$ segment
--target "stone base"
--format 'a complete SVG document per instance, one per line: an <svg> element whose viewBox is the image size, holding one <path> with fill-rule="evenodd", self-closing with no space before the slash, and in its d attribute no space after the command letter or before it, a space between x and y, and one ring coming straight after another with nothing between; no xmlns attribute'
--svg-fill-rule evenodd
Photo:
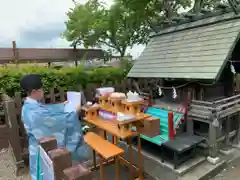
<svg viewBox="0 0 240 180"><path fill-rule="evenodd" d="M233 144L232 146L237 149L240 150L240 143L236 144Z"/></svg>
<svg viewBox="0 0 240 180"><path fill-rule="evenodd" d="M234 154L234 150L235 149L231 148L227 150L225 150L221 149L220 152L221 154L222 152L222 154L227 156L232 154L233 152Z"/></svg>
<svg viewBox="0 0 240 180"><path fill-rule="evenodd" d="M209 156L208 155L207 160L208 162L215 165L216 164L220 162L220 158L218 157L213 158Z"/></svg>

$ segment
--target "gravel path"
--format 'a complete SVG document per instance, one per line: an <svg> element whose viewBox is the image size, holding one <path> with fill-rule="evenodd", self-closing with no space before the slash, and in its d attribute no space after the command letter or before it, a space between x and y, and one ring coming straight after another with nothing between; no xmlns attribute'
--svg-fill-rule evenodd
<svg viewBox="0 0 240 180"><path fill-rule="evenodd" d="M28 177L28 173L24 173L22 176L16 177L15 174L16 174L14 169L14 164L12 162L10 152L9 154L8 150L4 150L0 151L0 180L30 180L29 175Z"/></svg>

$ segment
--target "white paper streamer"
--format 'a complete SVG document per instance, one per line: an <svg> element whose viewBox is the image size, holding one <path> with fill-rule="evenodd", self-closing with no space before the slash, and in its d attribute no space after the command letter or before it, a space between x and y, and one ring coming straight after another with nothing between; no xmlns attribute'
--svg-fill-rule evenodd
<svg viewBox="0 0 240 180"><path fill-rule="evenodd" d="M236 71L232 63L231 62L230 68L232 73L235 74L236 74Z"/></svg>
<svg viewBox="0 0 240 180"><path fill-rule="evenodd" d="M177 98L177 93L175 88L173 86L173 97L172 95L173 99L175 99Z"/></svg>
<svg viewBox="0 0 240 180"><path fill-rule="evenodd" d="M162 96L163 92L162 94L162 91L160 86L158 89L158 95L161 96Z"/></svg>

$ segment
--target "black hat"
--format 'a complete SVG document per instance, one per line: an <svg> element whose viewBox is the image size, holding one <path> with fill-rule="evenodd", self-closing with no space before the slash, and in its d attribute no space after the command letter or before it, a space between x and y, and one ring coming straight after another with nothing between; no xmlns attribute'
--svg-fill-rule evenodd
<svg viewBox="0 0 240 180"><path fill-rule="evenodd" d="M41 76L37 74L29 74L24 76L23 76L21 80L20 81L20 87L24 90L29 92L33 90L41 89L43 86L41 79Z"/></svg>

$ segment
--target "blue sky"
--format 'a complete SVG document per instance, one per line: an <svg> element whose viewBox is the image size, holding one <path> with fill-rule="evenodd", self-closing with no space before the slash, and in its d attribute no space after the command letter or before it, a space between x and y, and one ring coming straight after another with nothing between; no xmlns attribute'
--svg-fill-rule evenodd
<svg viewBox="0 0 240 180"><path fill-rule="evenodd" d="M12 40L16 40L18 47L59 47L63 48L65 47L69 47L69 43L61 38L60 35L65 29L64 22L67 18L65 13L67 12L69 8L73 6L72 0L6 0L1 2L0 11L0 20L1 24L0 29L0 47L11 47ZM135 46L130 52L134 57L138 57L140 55L144 48L143 46ZM105 0L106 4L111 4L111 0ZM86 0L77 0L81 3L86 3Z"/></svg>

